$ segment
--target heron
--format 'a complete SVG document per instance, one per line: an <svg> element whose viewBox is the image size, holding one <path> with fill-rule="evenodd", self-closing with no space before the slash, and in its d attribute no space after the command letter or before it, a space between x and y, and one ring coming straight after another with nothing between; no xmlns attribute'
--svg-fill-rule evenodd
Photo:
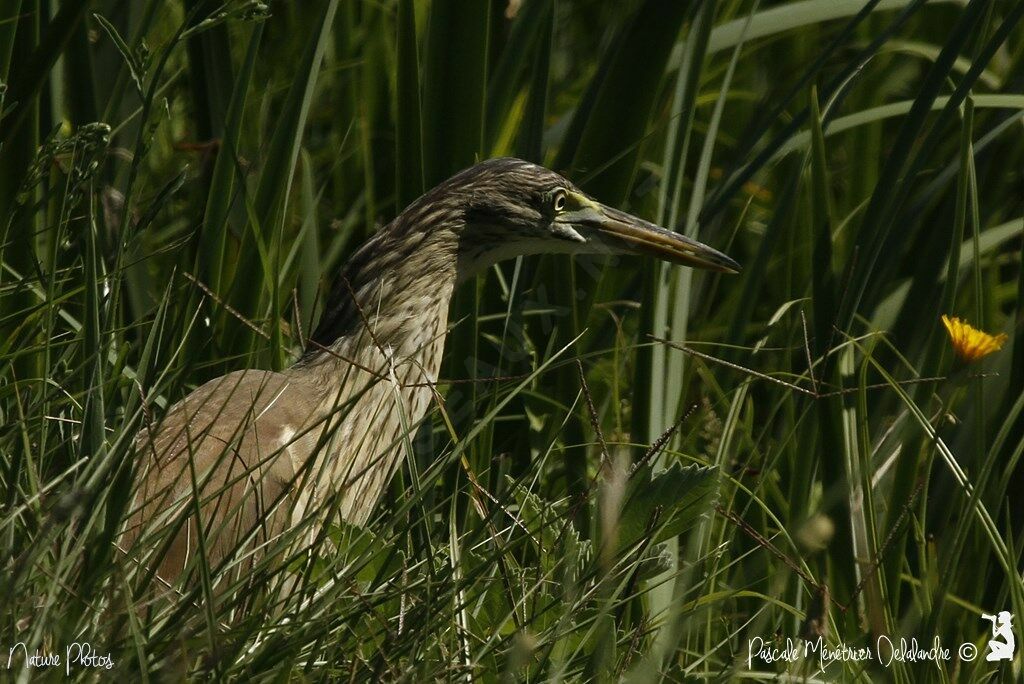
<svg viewBox="0 0 1024 684"><path fill-rule="evenodd" d="M204 383L170 408L160 423L143 427L137 436L134 481L135 500L122 538L129 547L147 530L163 529L163 544L152 555L160 578L175 583L201 551L211 566L238 559L288 533L315 509L358 526L364 526L401 461L404 439L427 414L436 390L449 323L449 305L458 284L500 261L519 256L542 254L648 255L675 264L727 273L739 272L737 262L709 246L596 201L559 174L540 165L512 158L486 160L463 170L420 197L355 251L336 277L317 326L295 364L280 372L246 368Z"/></svg>

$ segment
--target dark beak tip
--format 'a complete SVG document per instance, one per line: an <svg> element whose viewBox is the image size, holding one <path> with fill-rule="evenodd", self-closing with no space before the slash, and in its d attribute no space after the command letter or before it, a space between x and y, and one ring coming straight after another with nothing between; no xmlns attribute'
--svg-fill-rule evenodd
<svg viewBox="0 0 1024 684"><path fill-rule="evenodd" d="M729 274L738 274L741 270L741 266L729 256L707 245L701 243L678 232L664 228L608 207L602 207L603 217L601 223L602 231L630 245L633 253L652 255L665 261L691 267Z"/></svg>
<svg viewBox="0 0 1024 684"><path fill-rule="evenodd" d="M727 257L727 261L722 264L722 272L726 274L733 275L737 275L741 273L742 269L741 265L733 260Z"/></svg>
<svg viewBox="0 0 1024 684"><path fill-rule="evenodd" d="M708 248L709 253L704 259L703 267L721 273L731 275L739 274L742 269L741 265L733 259L727 255L714 249Z"/></svg>

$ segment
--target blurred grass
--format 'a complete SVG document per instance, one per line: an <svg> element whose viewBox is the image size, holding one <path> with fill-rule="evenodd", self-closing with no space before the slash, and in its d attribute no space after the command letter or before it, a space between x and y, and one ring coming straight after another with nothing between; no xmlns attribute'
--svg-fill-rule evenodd
<svg viewBox="0 0 1024 684"><path fill-rule="evenodd" d="M113 656L119 676L156 680L209 676L246 679L719 679L811 674L795 666L746 664L749 638L800 636L814 618L832 643L873 645L881 634L986 644L985 612L1024 612L1020 565L1024 439L1021 251L1024 211L1024 1L579 2L324 1L307 3L0 0L0 545L4 556L0 641L46 651L83 638ZM500 265L459 292L453 310L444 399L407 447L415 451L368 529L333 526L284 570L260 564L230 601L211 601L211 584L229 570L194 561L195 581L173 600L153 600L147 571L113 546L130 505L131 438L192 387L228 369L289 364L323 306L324 286L356 246L421 192L472 161L502 153L548 163L601 199L722 248L746 267L739 277L711 276L634 259L525 259ZM905 663L888 670L837 662L831 678L962 681L1020 678L1020 656L1014 662ZM1002 351L969 367L954 359L938 317L945 312L1011 338ZM275 581L296 572L304 591L287 597Z"/></svg>

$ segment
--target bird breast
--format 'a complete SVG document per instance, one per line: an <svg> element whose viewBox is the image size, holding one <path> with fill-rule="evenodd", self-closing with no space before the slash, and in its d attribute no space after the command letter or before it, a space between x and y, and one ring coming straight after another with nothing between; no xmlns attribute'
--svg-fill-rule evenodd
<svg viewBox="0 0 1024 684"><path fill-rule="evenodd" d="M429 408L440 370L453 277L431 287L399 288L397 279L375 299L360 301L360 325L322 352L280 373L258 370L238 371L205 383L169 410L161 424L144 428L137 437L136 498L122 541L128 550L148 530L165 529L172 537L168 546L159 538L133 555L148 568L150 553L166 547L157 571L165 580L173 582L196 554L201 522L210 566L227 561L244 573L272 540L311 517L318 518L304 528L311 536L319 525L338 515L354 524L365 524L400 461L406 444ZM199 517L195 517L195 492L199 495Z"/></svg>

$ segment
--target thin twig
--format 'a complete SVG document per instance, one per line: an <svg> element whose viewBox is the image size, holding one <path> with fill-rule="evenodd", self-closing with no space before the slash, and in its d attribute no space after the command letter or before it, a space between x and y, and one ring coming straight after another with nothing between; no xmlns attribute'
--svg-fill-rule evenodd
<svg viewBox="0 0 1024 684"><path fill-rule="evenodd" d="M895 522L885 540L876 553L876 558L870 565L859 583L851 595L851 604L855 601L868 581L876 574L880 566L885 552L896 537L909 515L911 509L926 483L926 478L920 478L919 482L902 508L900 515Z"/></svg>
<svg viewBox="0 0 1024 684"><path fill-rule="evenodd" d="M681 427L684 422L689 419L698 407L698 405L695 401L687 410L676 422L662 433L649 447L643 456L632 465L629 474L631 476L654 456L660 452L674 435Z"/></svg>
<svg viewBox="0 0 1024 684"><path fill-rule="evenodd" d="M189 273L183 272L186 278L196 285L215 303L220 306L262 338L270 340L269 334L237 310L225 302L205 284ZM435 383L426 382L406 383L400 383L400 387L428 387L433 384L448 385L514 381L526 379L531 373L499 376L489 376L484 378L440 379ZM303 335L299 325L299 333L300 345L304 348L308 345L339 360L350 364L379 380L388 380L386 374L371 369L351 358L344 356L334 349L311 339L303 341ZM362 311L357 304L361 316L369 332L368 321ZM371 339L375 338L370 331Z"/></svg>
<svg viewBox="0 0 1024 684"><path fill-rule="evenodd" d="M301 308L298 299L297 287L292 289L293 301L293 306L295 314L296 329L299 337L299 344L301 348L305 348L306 346L302 324Z"/></svg>
<svg viewBox="0 0 1024 684"><path fill-rule="evenodd" d="M802 323L804 342L804 346L808 368L808 374L810 378L813 389L816 394L819 392L818 386L815 378L813 369L814 365L810 346L806 316L801 307L800 314Z"/></svg>
<svg viewBox="0 0 1024 684"><path fill-rule="evenodd" d="M667 345L701 359L736 370L756 378L776 384L798 392L814 399L822 399L846 395L863 390L872 390L890 388L893 384L903 386L948 380L948 376L935 376L895 381L891 383L884 382L867 385L862 388L858 387L847 388L825 392L811 390L735 363L709 355L686 346L664 339L653 336L648 336L653 340Z"/></svg>
<svg viewBox="0 0 1024 684"><path fill-rule="evenodd" d="M591 425L594 430L601 449L602 462L601 465L602 468L610 466L610 458L597 413L586 380L582 363L578 357L576 363L580 379L582 390L590 419Z"/></svg>
<svg viewBox="0 0 1024 684"><path fill-rule="evenodd" d="M762 535L739 516L720 505L716 505L716 512L735 525L749 536L760 546L769 552L781 561L808 584L815 588L815 592L820 592L823 586L816 581L794 561L781 551L768 539ZM833 600L832 602L845 612L847 607Z"/></svg>
<svg viewBox="0 0 1024 684"><path fill-rule="evenodd" d="M270 335L252 322L232 306L224 301L202 282L191 274L187 272L183 271L183 275L200 289L216 303L227 311L254 332L265 339L270 339Z"/></svg>

